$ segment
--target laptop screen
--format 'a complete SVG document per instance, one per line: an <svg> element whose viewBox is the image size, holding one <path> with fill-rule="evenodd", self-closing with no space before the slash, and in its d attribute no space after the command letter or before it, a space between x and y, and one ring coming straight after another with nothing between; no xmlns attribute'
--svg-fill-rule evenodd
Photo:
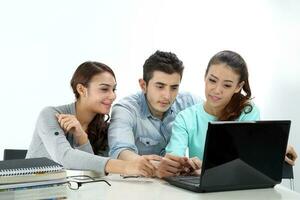
<svg viewBox="0 0 300 200"><path fill-rule="evenodd" d="M213 122L209 123L208 127L202 168L201 185L203 187L229 187L227 189L239 187L262 187L270 185L274 185L281 182L282 174L282 166L284 159L287 145L290 126L291 121L255 121L251 122Z"/></svg>

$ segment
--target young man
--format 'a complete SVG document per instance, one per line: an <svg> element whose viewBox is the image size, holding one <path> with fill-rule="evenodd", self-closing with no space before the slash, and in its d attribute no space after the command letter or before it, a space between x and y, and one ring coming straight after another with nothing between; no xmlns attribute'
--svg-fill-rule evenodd
<svg viewBox="0 0 300 200"><path fill-rule="evenodd" d="M159 177L176 175L182 167L187 165L187 159L185 158L168 155L164 157L159 157L165 155L165 148L170 139L172 128L172 124L178 112L196 103L200 102L200 98L197 98L188 93L178 93L179 87L182 77L184 67L182 61L179 60L175 54L168 52L157 51L145 61L143 68L143 79L140 79L139 82L142 92L124 98L114 105L112 109L111 123L109 127L108 136L110 151L109 153L111 157L126 160L136 160L140 167L141 174L147 174L147 176L151 176L155 175Z"/></svg>

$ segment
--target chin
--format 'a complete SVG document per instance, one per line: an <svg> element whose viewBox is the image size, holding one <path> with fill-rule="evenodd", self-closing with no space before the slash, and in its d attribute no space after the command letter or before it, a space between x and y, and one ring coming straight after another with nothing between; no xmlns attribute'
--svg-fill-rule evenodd
<svg viewBox="0 0 300 200"><path fill-rule="evenodd" d="M209 104L211 107L215 108L220 106L220 103L212 101L210 101Z"/></svg>
<svg viewBox="0 0 300 200"><path fill-rule="evenodd" d="M111 109L107 109L101 108L103 109L100 109L96 112L99 114L106 115L104 114L109 114L110 110Z"/></svg>
<svg viewBox="0 0 300 200"><path fill-rule="evenodd" d="M163 108L157 109L158 111L163 113L167 111L169 108L168 106L167 108Z"/></svg>

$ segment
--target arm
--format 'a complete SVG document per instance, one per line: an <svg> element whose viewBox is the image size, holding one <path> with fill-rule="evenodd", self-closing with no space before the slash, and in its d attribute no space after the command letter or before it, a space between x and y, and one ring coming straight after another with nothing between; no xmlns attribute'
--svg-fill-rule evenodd
<svg viewBox="0 0 300 200"><path fill-rule="evenodd" d="M157 170L156 174L159 178L178 175L179 173L183 172L186 168L186 166L190 166L188 158L184 157L186 149L188 145L188 136L187 131L185 125L183 116L179 113L174 122L172 128L172 133L169 144L167 145L166 150L167 154L165 156L159 164L157 164Z"/></svg>
<svg viewBox="0 0 300 200"><path fill-rule="evenodd" d="M90 153L94 154L92 147L88 139L88 135L87 134L83 129L81 125L77 119L75 115L67 114L56 114L57 119L60 126L64 131L65 133L69 133L72 134L73 138L75 139L75 143L74 148Z"/></svg>
<svg viewBox="0 0 300 200"><path fill-rule="evenodd" d="M118 159L125 160L134 160L140 157L141 156L132 151L128 150L124 149L126 150L121 151L118 157Z"/></svg>
<svg viewBox="0 0 300 200"><path fill-rule="evenodd" d="M132 110L125 108L127 107L117 104L113 108L111 121L108 132L108 138L110 150L109 155L113 157L113 158L117 158L123 160L130 161L135 164L139 165L139 174L146 176L153 176L155 169L151 162L149 161L153 160L160 160L161 158L155 155L148 155L142 156L138 155L138 150L135 144L134 132L136 124L136 117Z"/></svg>
<svg viewBox="0 0 300 200"><path fill-rule="evenodd" d="M66 168L88 170L92 170L96 171L102 175L105 175L104 169L107 162L110 159L108 158L98 156L72 148L66 138L62 129L59 124L55 115L57 112L55 109L48 107L41 112L36 125L36 130L38 135L41 139L45 148L53 160L61 164ZM80 160L80 162L77 161Z"/></svg>
<svg viewBox="0 0 300 200"><path fill-rule="evenodd" d="M173 124L172 129L172 134L169 142L166 148L166 152L171 154L174 155L181 156L185 156L185 153L188 146L188 131L185 123L184 116L179 113L176 118Z"/></svg>
<svg viewBox="0 0 300 200"><path fill-rule="evenodd" d="M127 150L126 152L130 152L130 154L129 158L132 157L132 154L138 155L138 150L135 144L134 130L136 125L136 117L132 111L123 105L117 104L113 106L112 112L111 119L108 131L108 140L110 151L109 150L109 155L113 158L119 158L121 152L125 150ZM128 157L125 152L125 157L124 154L122 159L127 159Z"/></svg>
<svg viewBox="0 0 300 200"><path fill-rule="evenodd" d="M106 165L105 170L108 173L116 173L130 175L140 175L144 176L149 177L149 171L142 162L137 162L136 160L128 161L121 160L117 159L112 159L108 161ZM150 165L150 166L153 171L155 170L154 166ZM154 174L150 175L153 176L153 175Z"/></svg>

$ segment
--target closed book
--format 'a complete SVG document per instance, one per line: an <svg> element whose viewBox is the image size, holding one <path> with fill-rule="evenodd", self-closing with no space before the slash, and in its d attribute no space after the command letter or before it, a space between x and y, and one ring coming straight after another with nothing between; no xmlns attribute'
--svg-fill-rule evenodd
<svg viewBox="0 0 300 200"><path fill-rule="evenodd" d="M29 159L20 159L12 160L0 161L0 189L19 187L24 187L29 186L50 184L61 183L66 183L66 171L63 166L47 158L31 158Z"/></svg>

